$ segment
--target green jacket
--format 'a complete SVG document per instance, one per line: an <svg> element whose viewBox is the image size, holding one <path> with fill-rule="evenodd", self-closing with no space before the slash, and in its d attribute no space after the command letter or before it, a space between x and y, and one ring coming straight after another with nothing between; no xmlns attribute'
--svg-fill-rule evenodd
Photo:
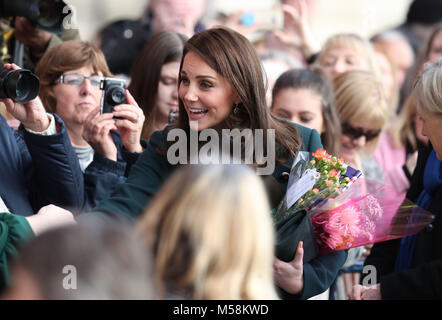
<svg viewBox="0 0 442 320"><path fill-rule="evenodd" d="M169 164L166 158L157 153L156 149L164 146L166 139L165 132L161 131L153 134L147 148L132 168L126 183L119 186L110 199L104 200L90 213L80 216L80 220L92 215L115 216L119 218L135 220L141 214L166 180L177 167ZM304 291L299 295L292 295L282 292L283 299L306 299L323 292L329 288L336 278L339 270L347 258L347 251L340 251L334 253L320 256L304 265ZM322 148L320 137L316 130L312 130L302 126L296 125L303 142L302 151L315 152L318 148ZM290 173L293 158L283 164L276 164L275 169L272 175L285 192L288 183L287 176L283 172ZM268 192L272 184L266 184Z"/></svg>
<svg viewBox="0 0 442 320"><path fill-rule="evenodd" d="M17 256L17 246L33 238L34 234L30 226L25 217L9 213L0 213L0 293L9 283L10 279L9 275L8 260Z"/></svg>
<svg viewBox="0 0 442 320"><path fill-rule="evenodd" d="M93 211L100 212L116 216L122 218L136 219L147 206L166 180L178 166L170 164L165 157L158 154L156 150L164 146L166 142L165 131L158 131L153 134L147 147L136 163L132 167L128 178L124 184L120 185L110 199L103 200ZM314 152L322 146L319 134L315 131L299 125L296 125L303 141L302 150ZM293 159L291 159L285 163L276 163L274 171L272 175L284 190L286 190L288 180L283 172L289 173Z"/></svg>

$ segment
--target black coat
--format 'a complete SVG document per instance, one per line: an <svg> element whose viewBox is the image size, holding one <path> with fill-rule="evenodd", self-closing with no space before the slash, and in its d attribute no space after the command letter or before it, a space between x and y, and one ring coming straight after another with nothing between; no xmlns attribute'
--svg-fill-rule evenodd
<svg viewBox="0 0 442 320"><path fill-rule="evenodd" d="M376 266L377 278L380 283L382 299L442 299L442 187L439 187L433 198L428 210L435 215L435 220L417 235L414 254L411 269L395 272L394 270L396 259L400 247L401 239L394 240L375 244L370 254L365 261L365 265L371 265ZM425 166L427 160L433 148L427 148L425 149L420 149L417 166L412 179L410 188L407 194L407 198L415 202L419 196L423 189L423 181Z"/></svg>

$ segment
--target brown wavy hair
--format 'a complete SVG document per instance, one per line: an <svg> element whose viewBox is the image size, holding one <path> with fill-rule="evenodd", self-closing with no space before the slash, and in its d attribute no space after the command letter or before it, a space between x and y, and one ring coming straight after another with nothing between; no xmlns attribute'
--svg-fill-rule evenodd
<svg viewBox="0 0 442 320"><path fill-rule="evenodd" d="M275 129L278 161L286 160L300 150L302 142L298 131L291 123L275 117L271 114L266 102L266 94L263 71L260 61L252 44L241 34L225 27L219 27L206 30L196 34L185 43L180 68L179 84L181 81L181 72L185 56L190 52L197 54L213 69L230 83L234 92L239 98L239 112L235 115L232 111L219 127L226 129L264 129ZM179 116L176 125L168 128L177 127L189 132L189 119L181 99L179 99ZM267 143L264 133L264 151Z"/></svg>

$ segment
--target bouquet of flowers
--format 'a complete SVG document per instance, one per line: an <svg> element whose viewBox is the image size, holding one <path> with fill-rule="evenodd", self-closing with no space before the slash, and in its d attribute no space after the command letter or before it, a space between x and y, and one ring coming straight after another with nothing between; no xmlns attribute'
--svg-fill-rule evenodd
<svg viewBox="0 0 442 320"><path fill-rule="evenodd" d="M306 152L299 152L293 163L288 184L286 196L272 217L276 223L280 221L293 213L302 209L309 210L313 207L340 194L345 190L361 176L361 171L355 169L345 164L342 158L338 158L330 155L323 149L319 149L311 156Z"/></svg>
<svg viewBox="0 0 442 320"><path fill-rule="evenodd" d="M304 153L298 155L293 164L285 197L273 216L277 230L276 253L279 258L285 261L289 261L293 259L298 242L304 240L304 262L307 262L318 255L407 236L419 231L432 221L433 215L415 205L409 201L390 197L393 191L391 187L377 182L360 178L361 172L347 165L340 159L330 156L323 149L319 149L310 157Z"/></svg>
<svg viewBox="0 0 442 320"><path fill-rule="evenodd" d="M314 208L309 212L316 239L319 246L319 253L322 254L404 237L418 232L431 222L435 216L406 199L404 200L390 197L394 189L386 185L371 180L359 179L348 190L321 206Z"/></svg>

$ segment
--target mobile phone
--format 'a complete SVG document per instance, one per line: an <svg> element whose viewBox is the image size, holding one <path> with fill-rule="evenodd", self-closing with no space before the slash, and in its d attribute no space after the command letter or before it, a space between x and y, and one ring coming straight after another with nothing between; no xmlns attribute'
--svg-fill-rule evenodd
<svg viewBox="0 0 442 320"><path fill-rule="evenodd" d="M284 18L283 11L280 9L272 9L268 10L255 10L244 13L241 17L241 23L246 26L257 26L257 29L267 31L280 30L283 28Z"/></svg>

